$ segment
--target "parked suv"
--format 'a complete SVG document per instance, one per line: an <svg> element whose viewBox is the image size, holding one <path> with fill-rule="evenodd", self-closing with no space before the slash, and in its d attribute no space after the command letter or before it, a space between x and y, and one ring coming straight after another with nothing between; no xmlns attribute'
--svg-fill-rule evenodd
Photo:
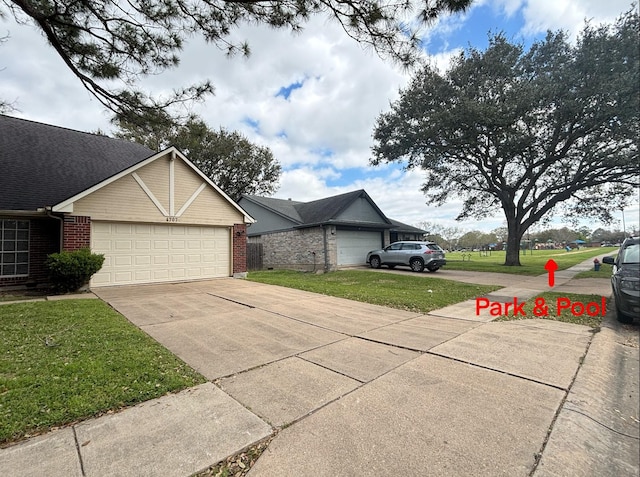
<svg viewBox="0 0 640 477"><path fill-rule="evenodd" d="M386 265L390 268L400 265L409 266L414 272L421 272L426 268L429 272L434 272L446 264L445 253L443 249L433 242L411 241L403 241L393 243L383 249L371 251L367 254L366 261L373 268L380 268L381 265Z"/></svg>
<svg viewBox="0 0 640 477"><path fill-rule="evenodd" d="M633 322L633 318L640 316L640 237L626 238L621 245L616 258L609 256L603 258L603 262L609 264L613 265L613 273L611 279L612 288L615 301L618 322L629 323Z"/></svg>

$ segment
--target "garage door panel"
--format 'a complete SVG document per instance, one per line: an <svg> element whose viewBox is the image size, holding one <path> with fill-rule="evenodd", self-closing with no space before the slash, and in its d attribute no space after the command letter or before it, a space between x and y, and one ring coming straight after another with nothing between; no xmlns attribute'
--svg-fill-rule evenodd
<svg viewBox="0 0 640 477"><path fill-rule="evenodd" d="M135 249L138 250L143 250L147 251L151 249L151 242L148 240L136 240L135 243Z"/></svg>
<svg viewBox="0 0 640 477"><path fill-rule="evenodd" d="M143 282L150 281L151 279L151 273L148 269L143 271L136 271L135 274L135 280L138 282Z"/></svg>
<svg viewBox="0 0 640 477"><path fill-rule="evenodd" d="M343 230L337 230L337 237L338 266L359 265L364 265L366 262L366 255L369 251L377 248L381 248L382 244L382 232Z"/></svg>
<svg viewBox="0 0 640 477"><path fill-rule="evenodd" d="M163 225L127 224L99 222L92 222L92 251L106 255L103 267L92 279L91 286L102 286L127 284L161 282L165 281L222 277L230 275L230 236L228 228L187 226L177 224Z"/></svg>
<svg viewBox="0 0 640 477"><path fill-rule="evenodd" d="M135 262L136 266L146 266L151 265L152 261L151 256L147 255L145 256L141 255L137 255L136 257L135 255Z"/></svg>
<svg viewBox="0 0 640 477"><path fill-rule="evenodd" d="M131 266L132 264L133 257L131 256L117 256L115 257L114 258L114 265L117 267L127 266Z"/></svg>

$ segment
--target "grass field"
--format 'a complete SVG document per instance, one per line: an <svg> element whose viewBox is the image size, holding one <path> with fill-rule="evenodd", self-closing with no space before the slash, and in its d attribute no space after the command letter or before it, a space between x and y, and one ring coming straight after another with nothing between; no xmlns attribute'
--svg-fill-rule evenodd
<svg viewBox="0 0 640 477"><path fill-rule="evenodd" d="M501 287L462 283L430 277L417 277L413 275L380 274L379 272L342 270L326 274L317 274L293 271L272 271L250 272L248 279L254 281L304 290L374 304L424 313L485 294Z"/></svg>
<svg viewBox="0 0 640 477"><path fill-rule="evenodd" d="M0 305L0 444L81 419L97 415L205 382L204 378L100 300L63 300Z"/></svg>
<svg viewBox="0 0 640 477"><path fill-rule="evenodd" d="M446 269L459 270L505 273L534 276L545 273L544 265L551 257L558 265L558 269L563 270L571 267L588 259L605 255L613 255L617 252L617 247L608 247L604 248L585 248L568 252L564 250L534 250L521 253L520 259L522 267L512 267L504 266L506 252L500 251L493 251L490 255L478 252L451 252L446 254L447 263Z"/></svg>

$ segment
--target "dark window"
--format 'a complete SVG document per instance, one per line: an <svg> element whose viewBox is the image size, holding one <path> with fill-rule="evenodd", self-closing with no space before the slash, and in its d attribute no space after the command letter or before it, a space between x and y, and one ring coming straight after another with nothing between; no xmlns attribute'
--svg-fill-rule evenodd
<svg viewBox="0 0 640 477"><path fill-rule="evenodd" d="M29 269L29 234L30 230L29 221L8 219L0 219L0 276L6 277L21 276L27 276Z"/></svg>

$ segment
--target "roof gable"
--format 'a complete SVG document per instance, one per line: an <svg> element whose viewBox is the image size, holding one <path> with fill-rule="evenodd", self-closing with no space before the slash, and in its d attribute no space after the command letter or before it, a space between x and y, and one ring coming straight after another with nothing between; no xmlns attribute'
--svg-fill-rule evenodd
<svg viewBox="0 0 640 477"><path fill-rule="evenodd" d="M3 192L0 196L0 210L34 210L55 205L65 200L154 155L153 151L141 145L126 141L11 117L0 114L0 188Z"/></svg>
<svg viewBox="0 0 640 477"><path fill-rule="evenodd" d="M110 177L98 184L75 195L60 203L53 206L53 212L73 212L73 207L75 203L91 195L128 176L132 177L154 202L161 213L166 217L180 216L197 197L199 191L195 192L193 196L185 201L175 203L174 177L170 176L170 184L167 197L163 200L159 200L147 187L143 179L136 173L163 157L180 160L190 170L202 180L202 190L207 185L223 198L226 202L243 215L245 223L252 223L256 221L217 186L176 148L172 146Z"/></svg>
<svg viewBox="0 0 640 477"><path fill-rule="evenodd" d="M305 227L333 223L339 223L351 225L360 224L388 227L392 224L363 189L309 202L301 202L247 195L243 196L241 203L244 207L250 208L252 215L258 219L258 226L255 231L273 230L271 226L272 218L266 212L277 215L289 221L290 227ZM269 222L263 226L260 225L262 221Z"/></svg>
<svg viewBox="0 0 640 477"><path fill-rule="evenodd" d="M376 222L384 224L390 224L390 222L364 190L355 191L310 202L297 204L296 209L305 224L316 224L345 221L346 222ZM362 201L364 205L354 206L358 201Z"/></svg>

